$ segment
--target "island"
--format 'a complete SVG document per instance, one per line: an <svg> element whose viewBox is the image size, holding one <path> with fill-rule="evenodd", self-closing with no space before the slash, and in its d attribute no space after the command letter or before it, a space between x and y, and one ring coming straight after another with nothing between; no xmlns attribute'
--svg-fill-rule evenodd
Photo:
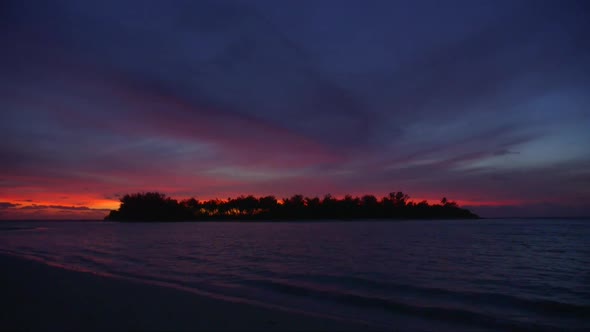
<svg viewBox="0 0 590 332"><path fill-rule="evenodd" d="M256 197L251 195L228 198L224 200L214 199L202 201L192 198L179 201L159 192L141 192L143 193L127 194L120 198L120 207L116 210L112 210L104 219L108 221L137 222L190 221L272 221L321 220L388 220L411 219L476 219L480 217L466 209L459 207L457 203L443 198L439 204L433 204L423 201L417 203L409 200L409 196L401 192L392 192L387 196L379 199L373 195L364 195L360 197L354 197L347 195L340 199L335 198L328 194L321 199L317 197L312 198L296 195L278 200L275 196Z"/></svg>

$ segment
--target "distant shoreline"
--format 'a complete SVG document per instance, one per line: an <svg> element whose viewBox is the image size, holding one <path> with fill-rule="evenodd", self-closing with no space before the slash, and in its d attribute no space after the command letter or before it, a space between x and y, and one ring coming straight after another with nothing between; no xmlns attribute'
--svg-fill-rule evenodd
<svg viewBox="0 0 590 332"><path fill-rule="evenodd" d="M380 199L372 195L365 195L361 197L348 195L341 199L334 198L328 194L321 199L317 197L305 197L301 195L297 195L279 200L273 196L255 197L251 195L234 198L200 201L193 198L185 200L178 201L158 192L126 194L120 199L121 203L117 210L111 210L104 220L127 222L148 221L158 222L165 221L200 221L204 220L227 221L287 221L320 220L325 221L372 220L469 219L479 219L479 216L466 209L460 208L458 204L443 197L440 204L431 204L426 201L417 202L409 201L409 196L401 192L392 192L387 196Z"/></svg>
<svg viewBox="0 0 590 332"><path fill-rule="evenodd" d="M479 218L411 218L389 219L372 219L366 218L344 219L215 219L183 220L155 220L157 221L146 220L97 220L101 222L112 223L342 223L359 222L363 223L372 222L381 223L394 222L435 221L447 221L460 220L465 221L471 220L475 221L479 220L490 219L478 217Z"/></svg>
<svg viewBox="0 0 590 332"><path fill-rule="evenodd" d="M458 220L471 220L475 221L482 220L549 220L557 219L564 220L585 220L590 219L590 216L570 217L497 217L484 217L474 218L460 218L456 219L448 218L432 218L410 219L344 219L338 220L332 219L298 220L218 220L212 219L177 221L131 221L131 223L140 223L144 222L149 223L159 222L166 223L219 223L219 222L228 223L260 222L269 223L279 222L286 223L302 223L325 222L332 222L336 223L341 222L392 222L415 221L428 221L435 220L440 222ZM74 219L0 219L0 224L4 222L58 222L63 223L73 222L78 223L93 222L116 223L120 223L120 221L100 219L90 219L86 220ZM0 227L0 231L5 230Z"/></svg>

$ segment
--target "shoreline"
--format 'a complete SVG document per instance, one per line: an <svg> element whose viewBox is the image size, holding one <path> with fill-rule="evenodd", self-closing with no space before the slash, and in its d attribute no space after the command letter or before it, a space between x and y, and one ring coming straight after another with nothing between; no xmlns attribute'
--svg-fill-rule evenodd
<svg viewBox="0 0 590 332"><path fill-rule="evenodd" d="M4 269L0 276L0 284L2 288L2 305L4 309L0 311L0 330L61 331L115 330L168 331L192 330L257 331L296 330L318 331L371 330L369 326L252 305L244 303L231 302L199 295L172 288L65 269L10 255L0 254L0 263Z"/></svg>

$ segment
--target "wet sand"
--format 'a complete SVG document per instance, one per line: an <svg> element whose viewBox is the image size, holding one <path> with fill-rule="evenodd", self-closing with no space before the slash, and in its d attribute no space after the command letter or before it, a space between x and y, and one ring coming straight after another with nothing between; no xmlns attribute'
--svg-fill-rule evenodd
<svg viewBox="0 0 590 332"><path fill-rule="evenodd" d="M180 290L59 268L46 265L42 263L10 256L0 255L0 307L0 329L4 330L97 331L132 330L150 331L209 330L244 330L266 331L287 330L308 331L327 330L331 331L350 330L367 330L366 326L354 325L344 322L241 303L235 303L197 295Z"/></svg>

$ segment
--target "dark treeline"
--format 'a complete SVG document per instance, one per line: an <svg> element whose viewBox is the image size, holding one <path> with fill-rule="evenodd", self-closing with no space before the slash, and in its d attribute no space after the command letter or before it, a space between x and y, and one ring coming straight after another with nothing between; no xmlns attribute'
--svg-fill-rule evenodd
<svg viewBox="0 0 590 332"><path fill-rule="evenodd" d="M378 219L479 218L468 210L460 208L456 203L443 198L439 204L429 204L425 201L417 203L409 201L409 196L401 192L392 192L386 197L379 199L371 194L360 197L354 197L347 195L342 199L337 199L328 194L322 198L315 197L311 198L297 195L278 201L274 196L256 197L251 195L223 200L216 199L212 200L200 201L193 198L180 201L170 198L163 194L155 192L127 194L120 199L121 204L118 210L112 210L104 220L121 221L181 221L204 220L280 220L347 219Z"/></svg>

